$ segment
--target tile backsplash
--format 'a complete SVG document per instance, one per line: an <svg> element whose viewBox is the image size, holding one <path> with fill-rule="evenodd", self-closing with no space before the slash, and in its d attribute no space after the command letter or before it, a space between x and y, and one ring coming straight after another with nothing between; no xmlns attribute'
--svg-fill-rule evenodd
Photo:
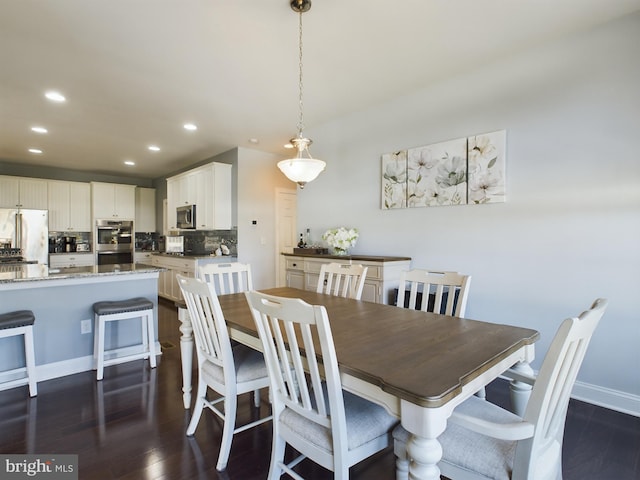
<svg viewBox="0 0 640 480"><path fill-rule="evenodd" d="M213 252L222 245L226 245L230 252L230 255L237 255L237 228L230 230L194 231L181 231L180 233L184 238L184 253L188 254L203 255L207 255Z"/></svg>

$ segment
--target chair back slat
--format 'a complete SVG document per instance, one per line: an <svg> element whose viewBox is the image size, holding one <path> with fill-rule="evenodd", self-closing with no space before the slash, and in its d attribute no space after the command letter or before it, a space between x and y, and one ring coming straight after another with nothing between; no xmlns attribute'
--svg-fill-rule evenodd
<svg viewBox="0 0 640 480"><path fill-rule="evenodd" d="M235 382L235 370L230 341L223 314L216 294L211 285L205 283L198 279L176 275L190 316L199 364L207 360L223 368L225 380L230 379Z"/></svg>
<svg viewBox="0 0 640 480"><path fill-rule="evenodd" d="M311 306L300 299L282 298L251 291L246 294L263 345L265 358L272 382L271 387L272 400L275 412L288 408L300 415L326 428L333 428L332 419L344 419L344 407L337 363L326 310L323 306ZM326 381L326 389L323 385L323 374ZM318 360L322 357L322 365Z"/></svg>
<svg viewBox="0 0 640 480"><path fill-rule="evenodd" d="M253 289L253 285L250 264L235 263L213 263L200 266L198 270L198 277L202 280L212 285L216 294L221 295L226 294L239 293Z"/></svg>
<svg viewBox="0 0 640 480"><path fill-rule="evenodd" d="M343 264L332 262L321 266L316 292L339 296L359 300L361 297L368 268L361 265L351 264Z"/></svg>
<svg viewBox="0 0 640 480"><path fill-rule="evenodd" d="M465 313L471 276L453 272L436 272L419 269L405 271L401 273L396 304L399 307L417 309L427 312L434 312L452 316L463 317ZM408 291L408 302L406 297Z"/></svg>
<svg viewBox="0 0 640 480"><path fill-rule="evenodd" d="M518 471L514 468L514 478L539 478L541 465L539 459L560 458L566 417L570 395L593 333L603 315L608 303L606 299L597 299L592 306L578 317L568 318L561 324L548 350L531 393L523 418L526 421L536 425L534 437L518 442L515 465Z"/></svg>

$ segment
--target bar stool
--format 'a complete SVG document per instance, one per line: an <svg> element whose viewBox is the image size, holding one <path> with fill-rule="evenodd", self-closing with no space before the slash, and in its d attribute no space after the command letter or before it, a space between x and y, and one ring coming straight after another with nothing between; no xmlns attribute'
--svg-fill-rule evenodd
<svg viewBox="0 0 640 480"><path fill-rule="evenodd" d="M97 372L97 380L102 380L105 366L127 362L138 359L149 359L151 368L156 368L156 358L153 313L154 303L145 298L139 297L121 301L103 301L94 303L93 307L95 322L94 347L94 368ZM142 352L106 359L105 354L113 353L114 349L105 352L105 335L106 323L116 321L131 319L140 318L142 330L142 339L140 344L143 348Z"/></svg>
<svg viewBox="0 0 640 480"><path fill-rule="evenodd" d="M31 398L37 395L37 384L35 368L34 342L33 339L33 326L35 319L33 312L29 310L22 310L0 314L0 338L24 335L26 373L26 377L0 383L0 391L18 386L28 384ZM24 367L2 372L9 375L22 371Z"/></svg>

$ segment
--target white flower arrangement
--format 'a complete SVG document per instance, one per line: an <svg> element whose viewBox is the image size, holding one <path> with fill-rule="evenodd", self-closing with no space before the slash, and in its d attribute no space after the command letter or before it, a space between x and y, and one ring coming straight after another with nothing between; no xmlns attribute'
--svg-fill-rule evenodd
<svg viewBox="0 0 640 480"><path fill-rule="evenodd" d="M355 246L357 240L359 236L358 230L354 228L348 229L344 227L333 228L328 230L322 235L322 239L326 241L334 250L335 253L340 254L345 254L349 248Z"/></svg>

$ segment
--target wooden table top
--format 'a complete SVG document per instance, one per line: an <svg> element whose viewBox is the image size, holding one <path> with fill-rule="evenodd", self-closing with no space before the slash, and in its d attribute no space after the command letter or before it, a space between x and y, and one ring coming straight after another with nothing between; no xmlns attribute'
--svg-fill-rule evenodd
<svg viewBox="0 0 640 480"><path fill-rule="evenodd" d="M535 330L423 312L363 301L358 301L286 287L260 290L271 295L302 299L311 304L325 306L330 322L339 365L341 371L378 386L390 394L418 405L429 408L442 406L461 392L463 386L517 350L538 340L540 334ZM228 326L256 337L257 333L244 293L218 296Z"/></svg>

